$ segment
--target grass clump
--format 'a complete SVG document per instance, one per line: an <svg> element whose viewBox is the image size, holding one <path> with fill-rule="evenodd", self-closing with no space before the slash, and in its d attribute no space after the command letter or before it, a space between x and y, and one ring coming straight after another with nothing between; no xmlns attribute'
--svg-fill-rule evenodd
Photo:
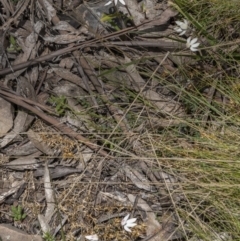
<svg viewBox="0 0 240 241"><path fill-rule="evenodd" d="M188 225L182 225L185 235L192 240L239 240L240 234L239 212L240 203L239 199L240 183L239 138L240 134L239 121L239 49L238 44L240 32L240 1L233 1L214 0L210 1L202 0L193 1L183 0L176 0L172 5L180 12L179 18L185 18L195 27L195 33L201 40L200 53L193 63L181 66L178 71L178 75L183 75L190 80L190 85L182 90L181 100L188 109L189 118L180 120L181 125L163 131L164 137L155 138L154 142L151 146L158 155L158 161L177 175L181 181L180 188L184 192L185 200L178 207L177 212L180 220ZM173 75L171 81L175 81ZM210 95L209 89L213 91Z"/></svg>
<svg viewBox="0 0 240 241"><path fill-rule="evenodd" d="M19 205L17 206L12 206L11 209L12 215L14 219L14 221L23 221L26 217L26 212L25 214L23 208Z"/></svg>

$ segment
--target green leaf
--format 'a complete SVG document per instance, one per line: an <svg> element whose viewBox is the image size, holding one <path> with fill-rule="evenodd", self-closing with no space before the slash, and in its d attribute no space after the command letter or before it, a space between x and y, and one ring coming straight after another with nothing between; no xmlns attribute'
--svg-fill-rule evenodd
<svg viewBox="0 0 240 241"><path fill-rule="evenodd" d="M9 42L10 40L10 45L11 43L14 47L15 46L17 45L16 41L14 37L10 35Z"/></svg>

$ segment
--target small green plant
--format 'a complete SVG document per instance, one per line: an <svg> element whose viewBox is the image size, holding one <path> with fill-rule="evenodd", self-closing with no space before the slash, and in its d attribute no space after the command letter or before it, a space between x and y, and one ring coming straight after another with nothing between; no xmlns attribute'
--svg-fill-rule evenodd
<svg viewBox="0 0 240 241"><path fill-rule="evenodd" d="M67 103L67 100L65 96L58 96L60 97L51 96L51 99L50 97L49 102L55 106L55 111L56 109L57 114L61 116L64 115L67 110L71 110Z"/></svg>
<svg viewBox="0 0 240 241"><path fill-rule="evenodd" d="M129 24L132 24L132 19L127 16L128 15L121 13L123 12L115 12L111 14L106 14L104 13L101 18L101 21L110 25L113 29L117 31L123 28L123 26L129 26Z"/></svg>
<svg viewBox="0 0 240 241"><path fill-rule="evenodd" d="M114 12L116 13L110 14L105 14L105 12L101 18L101 21L106 23L110 25L111 25L111 27L117 31L120 30L119 23L119 21L118 21L121 16L120 13Z"/></svg>
<svg viewBox="0 0 240 241"><path fill-rule="evenodd" d="M14 219L14 221L23 221L26 217L26 212L25 214L23 208L19 205L17 206L13 206L11 207L12 215Z"/></svg>
<svg viewBox="0 0 240 241"><path fill-rule="evenodd" d="M8 52L17 52L21 50L21 46L20 48L19 45L17 43L16 39L12 36L10 35L9 39L10 45L7 49Z"/></svg>
<svg viewBox="0 0 240 241"><path fill-rule="evenodd" d="M43 234L43 239L46 241L55 241L55 237L54 239L53 234L52 236L50 232L47 232Z"/></svg>
<svg viewBox="0 0 240 241"><path fill-rule="evenodd" d="M15 4L17 4L19 0L10 0Z"/></svg>

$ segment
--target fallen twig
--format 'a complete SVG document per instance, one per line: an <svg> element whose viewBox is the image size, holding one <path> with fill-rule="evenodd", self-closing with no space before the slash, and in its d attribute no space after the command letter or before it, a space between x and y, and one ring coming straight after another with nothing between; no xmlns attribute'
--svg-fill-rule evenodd
<svg viewBox="0 0 240 241"><path fill-rule="evenodd" d="M11 90L1 86L0 89L0 94L4 99L4 96L11 98L13 98L17 100L21 100L31 105L36 106L43 110L44 111L45 111L51 114L56 115L56 112L52 109L49 107L45 105L40 104L28 98L23 98L25 97L20 96L16 93L13 91L11 91Z"/></svg>

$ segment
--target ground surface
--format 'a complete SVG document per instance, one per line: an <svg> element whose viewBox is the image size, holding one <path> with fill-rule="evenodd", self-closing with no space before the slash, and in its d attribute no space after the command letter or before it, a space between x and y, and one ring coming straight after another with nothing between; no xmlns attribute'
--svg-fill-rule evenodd
<svg viewBox="0 0 240 241"><path fill-rule="evenodd" d="M0 75L0 224L0 235L3 241L20 237L24 240L94 240L111 241L146 240L159 241L188 240L192 241L211 240L239 240L240 235L239 210L240 164L239 159L239 109L240 98L239 73L240 1L178 0L173 1L143 0L125 0L126 5L121 1L107 5L108 1L64 1L36 0L12 1L0 0L0 54L1 58ZM129 214L130 218L136 218L134 227L129 227L121 221Z"/></svg>

